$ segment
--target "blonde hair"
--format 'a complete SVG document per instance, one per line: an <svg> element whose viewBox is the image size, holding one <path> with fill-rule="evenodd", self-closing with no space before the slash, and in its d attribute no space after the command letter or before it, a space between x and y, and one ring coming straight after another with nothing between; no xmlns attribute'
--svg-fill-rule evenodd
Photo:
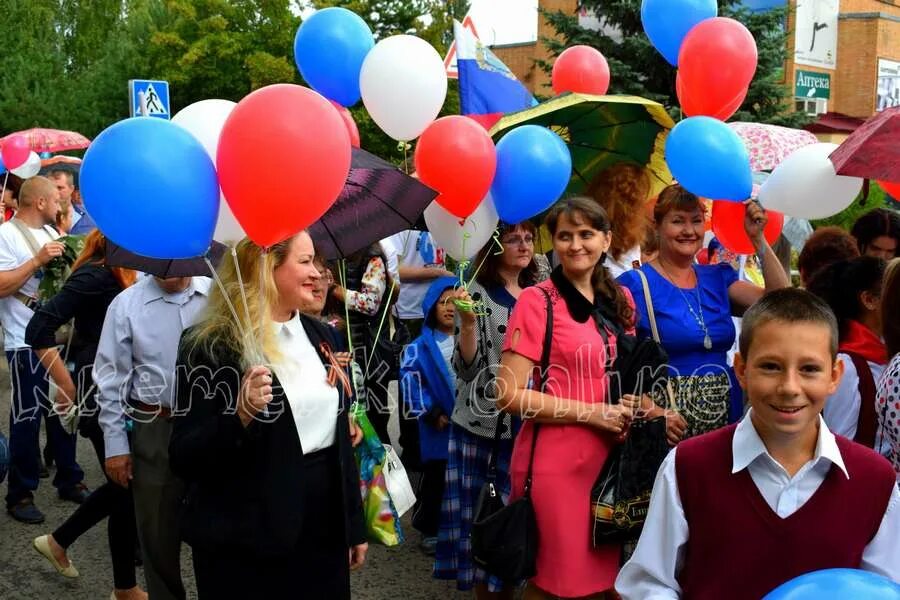
<svg viewBox="0 0 900 600"><path fill-rule="evenodd" d="M224 348L239 356L242 369L264 361L268 364L278 362L281 358L272 324L272 307L276 305L279 297L274 278L274 270L285 262L292 242L300 235L308 234L305 230L270 247L267 252L245 237L235 248L238 268L232 256L224 256L217 272L225 294L218 284L212 286L207 307L201 320L194 328L186 339L192 350L199 349L209 356L218 356Z"/></svg>
<svg viewBox="0 0 900 600"><path fill-rule="evenodd" d="M647 171L639 165L632 163L618 163L598 173L587 189L587 194L595 200L606 212L611 223L613 234L609 251L617 261L623 253L640 244L644 237L649 221L644 211L651 189L651 182Z"/></svg>

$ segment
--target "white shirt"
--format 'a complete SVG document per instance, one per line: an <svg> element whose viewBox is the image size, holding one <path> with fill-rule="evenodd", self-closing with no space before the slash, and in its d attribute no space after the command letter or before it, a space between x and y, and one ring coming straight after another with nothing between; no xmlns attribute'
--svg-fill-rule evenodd
<svg viewBox="0 0 900 600"><path fill-rule="evenodd" d="M194 277L186 290L172 294L165 293L157 284L153 277L144 277L115 297L107 310L92 373L97 390L97 401L100 411L99 422L104 434L106 457L130 454L127 432L126 400L131 399L146 404L172 408L178 345L183 331L197 322L207 303L211 280L205 277Z"/></svg>
<svg viewBox="0 0 900 600"><path fill-rule="evenodd" d="M26 327L34 312L15 297L11 295L0 299L0 320L3 330L5 351L28 347L24 340ZM0 271L11 271L32 260L34 256L22 233L10 221L0 225ZM27 296L36 298L40 280L43 275L43 269L37 269L18 291ZM60 237L51 226L37 229L28 227L35 239L39 247Z"/></svg>
<svg viewBox="0 0 900 600"><path fill-rule="evenodd" d="M635 246L621 254L618 261L608 252L604 264L609 271L614 279L622 274L633 269L636 262L641 265L641 250L640 246Z"/></svg>
<svg viewBox="0 0 900 600"><path fill-rule="evenodd" d="M398 273L400 266L444 268L444 250L435 246L431 233L423 231L408 230L393 235L381 241L381 246L387 260L387 270L400 284L400 290L394 310L399 319L423 319L422 302L432 281L403 282Z"/></svg>
<svg viewBox="0 0 900 600"><path fill-rule="evenodd" d="M335 440L337 419L339 411L339 391L327 383L327 373L319 355L306 334L299 316L295 315L288 322L275 324L276 336L282 359L272 366L290 406L303 452L307 454L332 446Z"/></svg>
<svg viewBox="0 0 900 600"><path fill-rule="evenodd" d="M838 357L843 361L844 372L836 392L827 398L822 415L830 430L834 433L852 439L856 436L861 404L861 397L859 391L859 376L855 365L849 356L844 353L839 353ZM874 449L887 457L890 453L890 444L883 441L883 431L881 425L877 423L877 414L876 421L877 426ZM880 364L867 361L876 386L886 366Z"/></svg>
<svg viewBox="0 0 900 600"><path fill-rule="evenodd" d="M689 532L678 490L675 466L677 446L665 459L656 477L648 513L640 540L632 557L623 567L616 581L616 590L624 600L644 600L680 597L681 590L676 578L682 567ZM833 463L849 478L834 436L820 416L819 435L814 457L791 478L785 470L768 452L750 420L752 409L737 426L732 443L733 463L732 474L747 468L754 483L769 506L782 518L790 516L807 502L823 482ZM900 535L900 493L895 487L878 531L863 553L861 567L900 582L900 553L897 549L897 540Z"/></svg>

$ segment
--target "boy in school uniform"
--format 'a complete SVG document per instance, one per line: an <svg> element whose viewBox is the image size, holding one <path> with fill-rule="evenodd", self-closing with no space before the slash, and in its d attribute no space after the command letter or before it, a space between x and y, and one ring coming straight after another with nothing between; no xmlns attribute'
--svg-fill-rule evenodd
<svg viewBox="0 0 900 600"><path fill-rule="evenodd" d="M667 456L656 478L649 511L638 546L617 577L616 588L623 600L642 600L666 598L719 599L760 598L783 583L808 572L830 568L864 569L900 581L900 499L891 465L874 451L830 432L820 416L826 398L837 389L844 367L836 358L838 334L836 319L825 303L806 291L788 288L769 293L747 311L743 319L739 353L735 358L735 373L752 406L741 422L683 442Z"/></svg>

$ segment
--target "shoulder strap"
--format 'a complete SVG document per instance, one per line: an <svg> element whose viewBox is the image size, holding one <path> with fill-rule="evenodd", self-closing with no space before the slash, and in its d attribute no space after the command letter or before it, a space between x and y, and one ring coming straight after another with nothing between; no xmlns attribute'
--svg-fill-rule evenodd
<svg viewBox="0 0 900 600"><path fill-rule="evenodd" d="M20 232L33 256L36 257L40 250L40 246L32 233L21 220L14 217L14 218L10 220L11 224Z"/></svg>
<svg viewBox="0 0 900 600"><path fill-rule="evenodd" d="M648 317L653 338L657 343L661 343L656 321L655 317L655 313L647 279L646 276L641 269L634 269L641 280L645 302L647 307Z"/></svg>
<svg viewBox="0 0 900 600"><path fill-rule="evenodd" d="M866 359L857 353L844 351L851 359L857 372L858 378L858 389L860 396L860 408L856 434L853 440L870 448L874 448L877 424L875 408L876 396L876 385L870 368Z"/></svg>

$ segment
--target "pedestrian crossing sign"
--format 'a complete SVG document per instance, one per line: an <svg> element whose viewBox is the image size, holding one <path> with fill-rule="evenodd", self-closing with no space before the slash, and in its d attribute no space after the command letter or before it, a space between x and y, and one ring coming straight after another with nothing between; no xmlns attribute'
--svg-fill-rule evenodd
<svg viewBox="0 0 900 600"><path fill-rule="evenodd" d="M155 80L130 80L128 85L131 117L144 115L157 118L170 119L170 102L168 82Z"/></svg>

